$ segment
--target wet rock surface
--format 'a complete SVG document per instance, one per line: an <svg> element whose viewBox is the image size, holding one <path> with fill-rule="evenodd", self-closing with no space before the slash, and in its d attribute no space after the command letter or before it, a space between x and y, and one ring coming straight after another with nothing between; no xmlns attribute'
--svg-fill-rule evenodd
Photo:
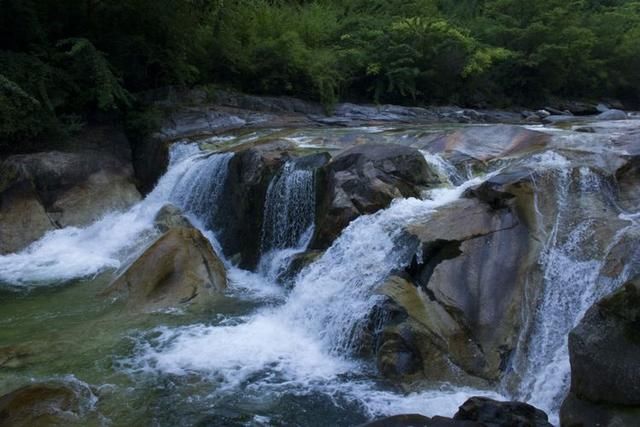
<svg viewBox="0 0 640 427"><path fill-rule="evenodd" d="M402 378L409 374L436 380L470 380L464 376L469 375L487 380L497 380L503 370L505 361L515 346L520 323L519 310L524 292L522 276L527 271L529 233L511 208L494 209L474 198L455 202L428 217L424 222L414 222L407 227L408 233L418 239L420 249L416 258L404 277L392 277L381 287L381 292L393 300L402 316L386 314L389 320L378 340L377 358L382 372L390 376ZM407 360L412 360L414 365L407 365Z"/></svg>
<svg viewBox="0 0 640 427"><path fill-rule="evenodd" d="M296 148L291 142L278 140L246 145L233 148L235 154L229 163L229 169L216 219L212 224L208 224L212 229L219 230L217 236L225 254L229 258L233 259L243 268L252 269L256 267L259 260L262 228L266 195L270 182L284 164L295 155Z"/></svg>
<svg viewBox="0 0 640 427"><path fill-rule="evenodd" d="M468 127L440 137L422 147L432 153L441 153L446 159L455 164L459 164L471 161L487 162L493 159L515 157L542 150L547 146L551 138L549 134L541 132L529 130L519 126L503 125L493 125L480 127Z"/></svg>
<svg viewBox="0 0 640 427"><path fill-rule="evenodd" d="M0 163L0 253L18 252L47 231L68 226L86 226L111 211L125 209L141 199L136 187L128 154L128 146L120 147L121 143L110 152L110 140L106 140L107 147L102 146L92 150L87 149L71 152L54 151L10 156ZM93 133L82 134L87 138L87 146L91 148L93 139L120 137L111 135L103 136L99 128Z"/></svg>
<svg viewBox="0 0 640 427"><path fill-rule="evenodd" d="M321 176L318 186L318 205L316 213L316 228L311 248L316 249L324 249L331 244L349 222L363 214L370 214L387 207L395 197L419 197L422 190L440 184L440 178L436 172L431 169L420 152L414 148L391 144L361 144L348 149L335 156L320 172Z"/></svg>
<svg viewBox="0 0 640 427"><path fill-rule="evenodd" d="M562 420L568 419L575 424L580 417L580 408L595 404L587 412L603 414L598 417L610 419L604 425L611 425L619 412L627 418L634 414L636 423L640 422L640 361L638 357L640 353L640 280L636 278L627 283L619 290L596 303L586 314L580 323L569 335L569 348L571 363L571 395L563 405Z"/></svg>
<svg viewBox="0 0 640 427"><path fill-rule="evenodd" d="M183 307L192 305L205 304L213 297L225 289L227 284L225 267L214 251L209 242L197 228L183 226L175 223L145 250L109 287L103 294L117 296L124 299L126 304L131 310L148 312L157 310Z"/></svg>
<svg viewBox="0 0 640 427"><path fill-rule="evenodd" d="M452 418L448 418L439 416L429 417L415 414L399 415L384 418L366 423L360 427L507 427L552 427L547 416L543 411L525 403L517 402L503 402L481 397L472 397L463 404Z"/></svg>
<svg viewBox="0 0 640 427"><path fill-rule="evenodd" d="M39 383L26 386L13 391L0 397L0 426L5 427L61 426L71 425L80 425L81 418L91 407L94 398L90 390L84 385L69 383L54 382L50 383Z"/></svg>

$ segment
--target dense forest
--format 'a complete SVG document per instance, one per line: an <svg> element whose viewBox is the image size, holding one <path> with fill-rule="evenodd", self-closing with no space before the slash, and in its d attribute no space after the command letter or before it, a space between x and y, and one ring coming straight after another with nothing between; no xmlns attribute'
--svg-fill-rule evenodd
<svg viewBox="0 0 640 427"><path fill-rule="evenodd" d="M552 99L617 99L629 105L638 105L640 93L640 0L155 0L0 0L0 145L46 135L64 135L80 127L90 113L98 111L125 112L135 107L137 93L169 85L228 87L255 94L292 95L321 102L329 107L338 100L416 104L455 103L470 106L536 105Z"/></svg>

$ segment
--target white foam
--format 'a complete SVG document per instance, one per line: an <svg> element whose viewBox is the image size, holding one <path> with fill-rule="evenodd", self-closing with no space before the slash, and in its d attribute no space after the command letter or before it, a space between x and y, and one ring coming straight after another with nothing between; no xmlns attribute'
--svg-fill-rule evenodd
<svg viewBox="0 0 640 427"><path fill-rule="evenodd" d="M197 190L207 186L194 181L208 179L214 169L225 168L231 155L206 156L194 145L176 144L172 149L170 167L166 174L162 176L155 188L144 200L136 204L127 211L109 213L95 223L83 228L72 227L51 231L25 249L17 253L0 256L0 282L18 287L33 286L61 283L74 279L94 276L108 269L117 269L125 265L129 259L157 234L154 225L154 218L161 207L168 202L172 202L187 210L192 207L200 209L201 205L191 206L188 194L193 186ZM218 182L220 177L214 174ZM199 173L203 170L209 174Z"/></svg>

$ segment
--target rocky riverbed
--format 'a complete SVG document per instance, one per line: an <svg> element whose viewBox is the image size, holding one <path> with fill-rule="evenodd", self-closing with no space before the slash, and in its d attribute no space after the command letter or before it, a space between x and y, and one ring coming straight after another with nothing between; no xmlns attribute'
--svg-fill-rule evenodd
<svg viewBox="0 0 640 427"><path fill-rule="evenodd" d="M377 425L547 425L594 425L632 425L639 421L637 323L640 184L640 119L612 110L581 117L542 111L527 113L339 105L330 117L312 105L298 101L222 95L214 107L199 102L177 109L154 135L128 146L125 136L104 128L88 128L84 136L94 143L84 149L12 156L1 161L0 181L0 395L0 425L357 425L396 414L423 414L389 419Z"/></svg>

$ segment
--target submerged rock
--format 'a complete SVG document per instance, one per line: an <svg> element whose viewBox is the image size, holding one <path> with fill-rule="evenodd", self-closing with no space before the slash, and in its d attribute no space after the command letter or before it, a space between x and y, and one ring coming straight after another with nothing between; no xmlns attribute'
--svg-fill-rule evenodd
<svg viewBox="0 0 640 427"><path fill-rule="evenodd" d="M441 183L437 173L429 167L423 156L417 149L393 144L361 144L348 149L335 156L321 171L322 178L318 186L318 204L316 214L316 228L311 247L315 249L326 249L351 221L361 215L373 213L388 206L395 197L418 197L422 190Z"/></svg>
<svg viewBox="0 0 640 427"><path fill-rule="evenodd" d="M81 418L92 406L94 397L88 388L79 384L63 383L42 383L25 386L0 397L0 426L5 427L60 426L65 426L71 424L80 424Z"/></svg>
<svg viewBox="0 0 640 427"><path fill-rule="evenodd" d="M601 300L588 310L581 322L569 335L569 347L571 367L571 395L564 403L561 413L563 425L592 425L588 414L597 414L596 419L604 420L601 425L616 425L617 420L625 420L634 424L640 424L640 345L640 277L628 282L619 290Z"/></svg>
<svg viewBox="0 0 640 427"><path fill-rule="evenodd" d="M222 262L215 253L208 240L195 228L178 227L169 229L152 244L113 282L105 292L106 295L116 295L126 298L126 305L134 310L150 311L204 303L213 296L225 289L227 283L226 272Z"/></svg>

